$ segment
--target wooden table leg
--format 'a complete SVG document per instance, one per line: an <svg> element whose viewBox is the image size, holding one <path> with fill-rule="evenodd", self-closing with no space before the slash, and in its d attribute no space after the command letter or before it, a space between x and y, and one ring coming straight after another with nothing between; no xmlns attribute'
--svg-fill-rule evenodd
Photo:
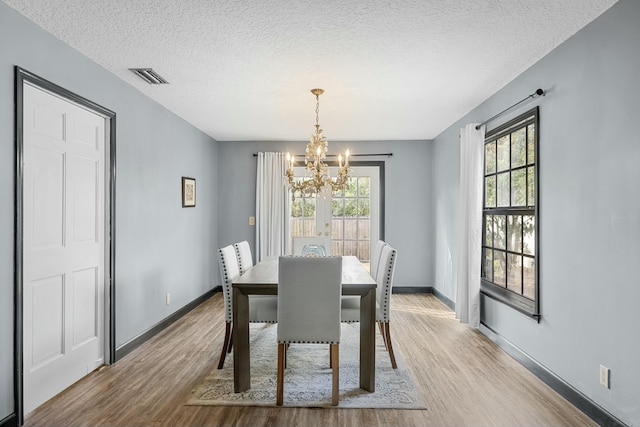
<svg viewBox="0 0 640 427"><path fill-rule="evenodd" d="M375 392L375 318L376 308L375 304L376 300L375 288L361 296L360 313L360 388L371 392Z"/></svg>
<svg viewBox="0 0 640 427"><path fill-rule="evenodd" d="M249 297L233 287L233 341L234 363L234 390L236 393L250 389L250 358L249 335Z"/></svg>

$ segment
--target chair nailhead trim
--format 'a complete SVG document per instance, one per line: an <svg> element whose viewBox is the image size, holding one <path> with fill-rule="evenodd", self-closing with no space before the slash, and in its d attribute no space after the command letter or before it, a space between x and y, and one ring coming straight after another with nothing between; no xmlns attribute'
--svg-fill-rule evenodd
<svg viewBox="0 0 640 427"><path fill-rule="evenodd" d="M244 269L242 264L242 260L239 247L238 246L234 244L234 248L236 253L236 257L238 262L240 274L242 274L244 273Z"/></svg>
<svg viewBox="0 0 640 427"><path fill-rule="evenodd" d="M223 251L220 249L218 249L220 262L223 272L224 279L223 288L223 294L228 312L232 313L232 300L229 280L228 271L228 267L226 263L223 255Z"/></svg>

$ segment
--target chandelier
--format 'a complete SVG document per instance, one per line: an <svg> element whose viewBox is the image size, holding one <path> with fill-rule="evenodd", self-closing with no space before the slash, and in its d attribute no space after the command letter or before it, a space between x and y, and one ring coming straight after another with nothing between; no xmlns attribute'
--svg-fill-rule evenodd
<svg viewBox="0 0 640 427"><path fill-rule="evenodd" d="M296 181L294 175L295 157L287 152L287 157L288 167L286 171L287 185L292 192L292 200L294 200L297 192L303 197L320 193L323 191L338 191L344 189L349 179L349 150L347 149L344 156L344 166L343 163L343 154L338 154L338 170L336 178L331 178L328 166L324 161L326 159L328 148L328 140L322 135L323 131L320 127L319 122L319 96L325 91L322 89L312 89L310 92L316 96L316 119L315 130L306 146L305 157L306 170L304 179Z"/></svg>

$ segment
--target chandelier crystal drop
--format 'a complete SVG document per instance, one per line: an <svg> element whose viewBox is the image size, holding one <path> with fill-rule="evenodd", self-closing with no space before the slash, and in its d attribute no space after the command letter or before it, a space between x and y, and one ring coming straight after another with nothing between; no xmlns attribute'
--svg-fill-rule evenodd
<svg viewBox="0 0 640 427"><path fill-rule="evenodd" d="M295 156L287 152L287 157L288 167L286 171L287 185L292 193L292 200L295 200L296 192L302 197L310 196L325 191L339 191L344 189L348 182L350 170L349 167L349 149L345 151L344 155L338 154L338 170L336 178L331 178L328 166L324 161L326 158L328 150L328 142L319 124L319 96L325 91L322 89L312 89L311 91L316 97L316 116L315 133L311 137L306 147L305 154L306 171L304 179L296 181L294 177Z"/></svg>

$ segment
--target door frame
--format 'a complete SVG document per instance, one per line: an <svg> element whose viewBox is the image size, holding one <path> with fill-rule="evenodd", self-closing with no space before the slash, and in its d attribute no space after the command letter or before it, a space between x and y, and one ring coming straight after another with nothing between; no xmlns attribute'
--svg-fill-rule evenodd
<svg viewBox="0 0 640 427"><path fill-rule="evenodd" d="M386 161L351 161L349 166L360 167L377 167L379 172L379 206L378 210L379 214L379 229L378 238L384 241L385 237L385 169ZM326 161L327 166L332 167L338 167L338 162L329 160L331 161ZM304 165L299 167L303 169ZM372 245L376 243L372 241ZM289 234L289 239L292 239Z"/></svg>
<svg viewBox="0 0 640 427"><path fill-rule="evenodd" d="M14 411L18 419L17 425L22 425L24 421L23 382L23 269L23 194L24 166L23 101L23 88L26 83L93 111L108 120L108 138L105 139L108 147L105 151L105 164L108 168L108 177L105 177L105 240L105 311L105 332L104 336L105 352L105 364L115 363L115 219L116 113L55 84L20 67L15 65L15 120L14 127L16 162L15 166L14 221L14 365Z"/></svg>

